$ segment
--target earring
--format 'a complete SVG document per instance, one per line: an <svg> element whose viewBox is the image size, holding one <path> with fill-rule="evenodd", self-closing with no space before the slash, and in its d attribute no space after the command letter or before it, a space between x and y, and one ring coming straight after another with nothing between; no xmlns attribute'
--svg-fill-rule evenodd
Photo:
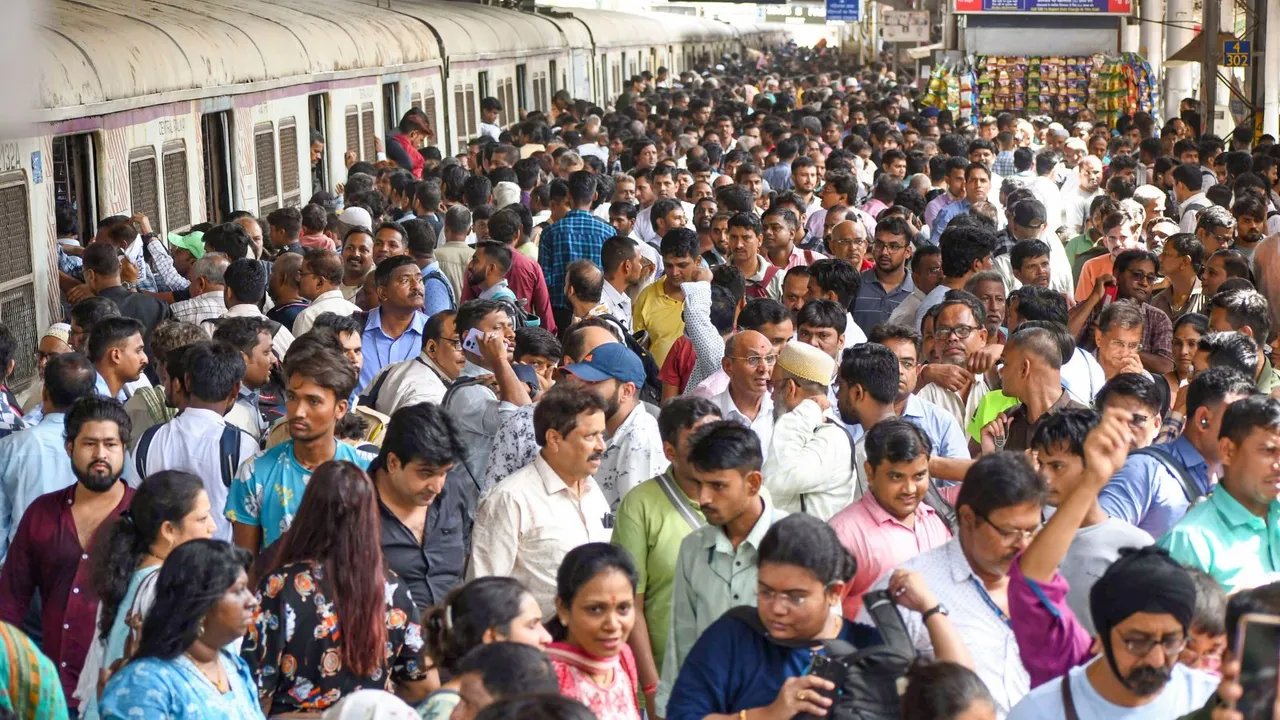
<svg viewBox="0 0 1280 720"><path fill-rule="evenodd" d="M202 618L198 626L197 633L197 640L203 637L205 633L205 622Z"/></svg>

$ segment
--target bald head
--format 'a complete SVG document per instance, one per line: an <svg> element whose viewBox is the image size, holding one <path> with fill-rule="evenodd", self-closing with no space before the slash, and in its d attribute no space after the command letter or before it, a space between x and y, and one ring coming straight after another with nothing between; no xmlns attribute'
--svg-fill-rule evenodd
<svg viewBox="0 0 1280 720"><path fill-rule="evenodd" d="M604 327L596 325L588 325L571 330L566 339L563 347L566 358L565 364L580 362L588 355L601 345L618 342L618 338L609 330Z"/></svg>
<svg viewBox="0 0 1280 720"><path fill-rule="evenodd" d="M769 392L769 384L773 369L772 363L766 361L774 352L771 342L760 332L752 330L746 330L728 339L722 366L730 379L730 386L738 396L759 397Z"/></svg>

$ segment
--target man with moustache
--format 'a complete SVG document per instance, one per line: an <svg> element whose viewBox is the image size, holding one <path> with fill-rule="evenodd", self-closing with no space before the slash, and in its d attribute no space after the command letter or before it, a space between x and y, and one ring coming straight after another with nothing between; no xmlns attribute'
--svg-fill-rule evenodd
<svg viewBox="0 0 1280 720"><path fill-rule="evenodd" d="M362 392L383 367L415 357L422 348L423 331L428 318L423 312L425 293L421 273L413 259L407 256L393 256L379 263L375 271L375 283L379 304L367 316L362 336L363 361L356 390Z"/></svg>
<svg viewBox="0 0 1280 720"><path fill-rule="evenodd" d="M65 696L72 697L87 653L96 635L96 621L99 600L93 588L88 551L99 527L113 520L128 507L134 491L121 480L132 425L121 403L113 399L92 395L77 399L66 416L66 449L76 482L68 487L42 496L31 504L19 524L0 576L0 620L20 626L37 592L42 600L42 648L57 667Z"/></svg>
<svg viewBox="0 0 1280 720"><path fill-rule="evenodd" d="M353 303L356 296L364 286L367 277L373 268L373 255L374 237L367 227L357 225L347 232L342 244L341 253L344 274L339 288L344 299Z"/></svg>
<svg viewBox="0 0 1280 720"><path fill-rule="evenodd" d="M726 421L732 421L748 427L757 434L761 449L766 452L771 442L774 422L773 405L769 384L773 369L778 357L777 351L767 337L756 330L744 330L726 341L722 367L729 380L726 389L708 398L717 406Z"/></svg>

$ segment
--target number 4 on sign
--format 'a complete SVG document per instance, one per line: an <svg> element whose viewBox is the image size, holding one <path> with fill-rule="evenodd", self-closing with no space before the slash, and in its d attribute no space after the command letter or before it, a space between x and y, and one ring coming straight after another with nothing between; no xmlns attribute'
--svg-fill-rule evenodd
<svg viewBox="0 0 1280 720"><path fill-rule="evenodd" d="M1238 40L1224 41L1223 65L1227 67L1246 67L1250 66L1251 60L1251 43L1248 41Z"/></svg>

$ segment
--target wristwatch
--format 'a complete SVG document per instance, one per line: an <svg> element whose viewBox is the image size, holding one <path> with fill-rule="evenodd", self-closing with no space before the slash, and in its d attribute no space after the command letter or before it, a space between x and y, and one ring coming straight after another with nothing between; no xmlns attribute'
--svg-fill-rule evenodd
<svg viewBox="0 0 1280 720"><path fill-rule="evenodd" d="M949 616L949 612L945 605L939 603L939 604L921 614L922 622L926 622L932 616L936 614L940 614L945 616Z"/></svg>

